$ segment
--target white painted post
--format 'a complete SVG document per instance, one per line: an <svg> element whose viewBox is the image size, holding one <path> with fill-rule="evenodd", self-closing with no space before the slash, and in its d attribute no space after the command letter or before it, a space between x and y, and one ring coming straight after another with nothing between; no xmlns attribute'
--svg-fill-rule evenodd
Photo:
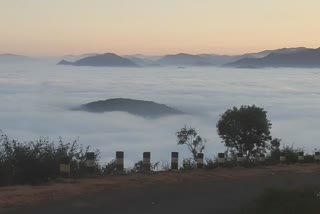
<svg viewBox="0 0 320 214"><path fill-rule="evenodd" d="M240 163L244 162L244 157L242 153L237 153L237 162Z"/></svg>
<svg viewBox="0 0 320 214"><path fill-rule="evenodd" d="M59 167L60 173L61 176L64 177L70 177L70 158L68 157L64 157L62 158L61 158Z"/></svg>
<svg viewBox="0 0 320 214"><path fill-rule="evenodd" d="M299 162L303 162L304 160L304 152L298 152L298 158Z"/></svg>
<svg viewBox="0 0 320 214"><path fill-rule="evenodd" d="M172 152L171 155L171 169L176 170L178 169L178 159L179 153L177 152Z"/></svg>
<svg viewBox="0 0 320 214"><path fill-rule="evenodd" d="M266 159L264 154L260 154L259 158L258 156L258 161L261 163L265 162Z"/></svg>
<svg viewBox="0 0 320 214"><path fill-rule="evenodd" d="M280 162L283 163L286 161L286 156L285 152L281 152L280 155Z"/></svg>
<svg viewBox="0 0 320 214"><path fill-rule="evenodd" d="M143 170L146 171L150 171L151 169L151 160L150 162L151 157L151 153L149 152L144 152L143 155Z"/></svg>
<svg viewBox="0 0 320 214"><path fill-rule="evenodd" d="M316 162L320 162L320 152L315 152L315 160Z"/></svg>
<svg viewBox="0 0 320 214"><path fill-rule="evenodd" d="M218 164L223 164L225 161L225 154L223 153L218 153Z"/></svg>
<svg viewBox="0 0 320 214"><path fill-rule="evenodd" d="M122 151L117 151L116 154L116 170L119 171L123 171L124 169L124 152Z"/></svg>
<svg viewBox="0 0 320 214"><path fill-rule="evenodd" d="M86 166L90 168L96 167L95 166L95 153L93 152L87 152L86 155Z"/></svg>
<svg viewBox="0 0 320 214"><path fill-rule="evenodd" d="M203 158L204 160L204 154L202 153L198 153L197 156L197 167L198 169L202 169L204 167L204 163Z"/></svg>

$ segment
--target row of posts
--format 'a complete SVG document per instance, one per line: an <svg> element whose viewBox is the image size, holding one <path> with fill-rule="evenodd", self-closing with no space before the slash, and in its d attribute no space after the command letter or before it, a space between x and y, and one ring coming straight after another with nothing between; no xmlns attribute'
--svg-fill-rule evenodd
<svg viewBox="0 0 320 214"><path fill-rule="evenodd" d="M116 152L116 170L119 171L123 171L124 167L124 152L120 151ZM143 162L142 160L143 166L143 171L150 171L151 169L151 153L149 152L144 152L143 155ZM171 155L171 169L176 170L178 169L179 163L178 164L179 157L179 153L177 152L172 152ZM203 153L199 153L197 157L197 168L203 168L204 164L204 155Z"/></svg>
<svg viewBox="0 0 320 214"><path fill-rule="evenodd" d="M280 155L280 162L286 162L287 158L287 157L285 152L281 152ZM298 152L298 161L303 162L305 159L304 152ZM320 152L315 152L315 154L314 158L316 162L320 162Z"/></svg>
<svg viewBox="0 0 320 214"><path fill-rule="evenodd" d="M124 151L116 151L116 171L124 171ZM143 152L143 171L151 171L151 152ZM60 165L60 172L65 173L70 175L70 162L69 158L62 158ZM86 165L89 169L93 169L95 166L95 153L89 151L86 155ZM179 152L171 152L171 169L176 170L178 169ZM200 152L197 156L197 168L201 170L204 166L204 154ZM225 153L219 153L217 161L219 165L225 163ZM241 163L245 161L245 156L241 153L237 153L237 162ZM286 162L286 153L282 152L280 154L280 162ZM298 161L304 161L304 153L299 151L298 156ZM258 158L258 162L263 162L267 159L264 154L261 154ZM320 152L315 152L315 160L320 162Z"/></svg>
<svg viewBox="0 0 320 214"><path fill-rule="evenodd" d="M60 171L61 176L66 177L70 177L71 168L70 163L70 158L68 157L62 157L60 161L60 167L59 165ZM87 152L86 155L86 164L85 162L88 172L93 173L95 169L96 164L95 157L95 153L93 152Z"/></svg>

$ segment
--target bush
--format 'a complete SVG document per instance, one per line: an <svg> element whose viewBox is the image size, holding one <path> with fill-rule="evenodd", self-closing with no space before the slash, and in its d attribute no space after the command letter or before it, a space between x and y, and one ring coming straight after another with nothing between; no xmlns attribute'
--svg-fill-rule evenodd
<svg viewBox="0 0 320 214"><path fill-rule="evenodd" d="M132 170L132 172L137 172L144 171L143 162L142 160L134 164L134 166ZM159 162L155 162L157 163L151 163L150 166L150 171L155 171L157 170L159 166Z"/></svg>
<svg viewBox="0 0 320 214"><path fill-rule="evenodd" d="M116 160L114 159L112 160L103 167L102 168L102 173L106 175L112 174L116 169Z"/></svg>
<svg viewBox="0 0 320 214"><path fill-rule="evenodd" d="M214 169L218 167L219 166L217 160L218 159L213 158L215 159L206 158L206 163L204 167L206 169Z"/></svg>
<svg viewBox="0 0 320 214"><path fill-rule="evenodd" d="M285 145L281 150L281 152L285 153L286 155L286 163L289 164L293 164L298 162L298 152L303 152L303 150L298 148L299 149L294 148L293 146L289 146Z"/></svg>
<svg viewBox="0 0 320 214"><path fill-rule="evenodd" d="M181 170L190 170L195 169L197 168L197 164L196 161L193 160L193 158L186 158L184 159L183 160L183 161L182 165Z"/></svg>
<svg viewBox="0 0 320 214"><path fill-rule="evenodd" d="M169 162L167 161L161 161L160 168L161 171L169 171L171 167L170 166Z"/></svg>
<svg viewBox="0 0 320 214"><path fill-rule="evenodd" d="M85 165L85 153L89 150L89 146L85 148L77 143L77 138L74 142L64 143L61 138L56 146L53 142L51 142L46 138L42 138L36 141L27 142L21 143L15 140L11 140L5 135L1 133L0 142L0 186L22 184L39 184L57 178L60 174L59 167L61 158L68 157L70 161L71 176L78 177L85 175L87 169ZM99 152L96 150L96 156L97 160Z"/></svg>
<svg viewBox="0 0 320 214"><path fill-rule="evenodd" d="M270 153L267 157L266 160L266 164L271 165L278 164L280 161L280 154L285 152L286 158L285 164L294 164L299 162L298 158L298 154L299 152L303 152L305 151L301 148L294 148L294 146L293 145L289 146L287 145L283 145L281 149L279 147L275 149L272 149ZM310 155L306 154L305 157L305 163L310 163L314 162L314 158L313 155Z"/></svg>
<svg viewBox="0 0 320 214"><path fill-rule="evenodd" d="M304 163L314 163L315 161L314 155L312 155L306 154L304 157Z"/></svg>

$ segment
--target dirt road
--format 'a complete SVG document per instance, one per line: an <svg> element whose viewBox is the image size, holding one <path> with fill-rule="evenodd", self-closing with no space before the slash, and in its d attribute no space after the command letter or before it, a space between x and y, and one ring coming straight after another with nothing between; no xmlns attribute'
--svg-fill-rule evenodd
<svg viewBox="0 0 320 214"><path fill-rule="evenodd" d="M177 213L190 214L199 213L203 214L226 213L238 213L241 208L249 203L262 191L266 188L275 187L289 187L287 188L315 185L320 186L320 166L313 165L305 166L277 167L273 167L257 169L221 169L209 171L204 171L184 173L162 173L154 175L138 175L107 178L88 181L91 186L79 183L75 186L85 186L85 191L78 194L68 194L70 190L70 185L65 184L64 192L67 198L61 198L57 200L37 200L34 205L24 205L17 208L3 209L3 212L15 214L21 213L26 214L51 214L62 213L75 214L100 213L123 214L166 214ZM97 188L93 191L88 191L94 187ZM116 183L110 183L110 180Z"/></svg>

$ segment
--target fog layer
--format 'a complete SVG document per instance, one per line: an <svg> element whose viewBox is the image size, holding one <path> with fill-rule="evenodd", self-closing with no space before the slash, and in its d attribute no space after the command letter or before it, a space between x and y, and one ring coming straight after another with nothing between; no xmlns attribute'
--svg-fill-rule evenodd
<svg viewBox="0 0 320 214"><path fill-rule="evenodd" d="M25 141L37 139L41 136L46 136L57 142L59 135L69 142L79 136L79 142L85 145L91 145L93 149L101 149L102 160L107 161L114 157L117 150L124 150L127 166L138 160L142 159L142 152L150 151L154 162L159 160L170 161L170 152L179 151L184 157L189 154L184 147L176 145L175 132L185 125L195 127L199 134L209 140L205 152L207 157L212 157L219 152L224 151L224 147L217 135L215 126L219 116L226 110L235 106L255 104L266 109L269 117L273 124L272 135L283 139L284 143L304 148L309 152L319 147L320 134L319 130L320 102L319 69L255 69L201 68L193 67L184 69L170 68L101 68L58 66L51 64L25 64L0 65L0 129L10 137L21 141ZM145 119L125 113L117 112L99 114L68 110L71 108L89 102L120 97L153 101L164 104L191 114L152 119Z"/></svg>

